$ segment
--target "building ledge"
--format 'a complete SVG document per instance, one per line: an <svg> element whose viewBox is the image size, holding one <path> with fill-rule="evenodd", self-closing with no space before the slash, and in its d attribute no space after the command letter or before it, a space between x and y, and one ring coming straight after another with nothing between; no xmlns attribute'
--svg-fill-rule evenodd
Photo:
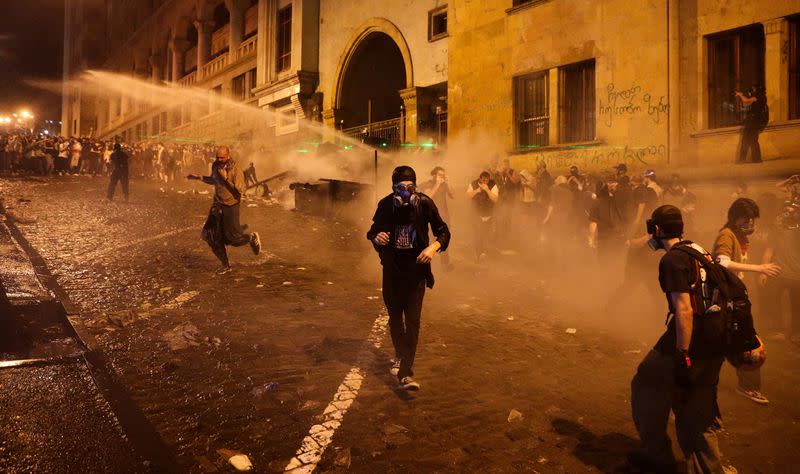
<svg viewBox="0 0 800 474"><path fill-rule="evenodd" d="M702 138L714 136L736 135L740 134L743 128L742 126L735 126L712 129L706 129L690 134L690 138ZM800 119L792 120L770 123L761 133L786 129L800 128Z"/></svg>
<svg viewBox="0 0 800 474"><path fill-rule="evenodd" d="M552 151L556 151L580 148L586 148L600 146L604 145L603 141L595 140L594 141L567 143L543 146L517 147L507 151L509 154L514 155Z"/></svg>
<svg viewBox="0 0 800 474"><path fill-rule="evenodd" d="M506 9L506 14L511 15L524 10L550 2L552 0L532 0L532 1L522 4Z"/></svg>

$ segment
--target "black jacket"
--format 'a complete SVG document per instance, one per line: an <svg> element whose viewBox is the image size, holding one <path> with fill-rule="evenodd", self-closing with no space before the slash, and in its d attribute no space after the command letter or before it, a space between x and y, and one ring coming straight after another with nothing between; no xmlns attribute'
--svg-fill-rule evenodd
<svg viewBox="0 0 800 474"><path fill-rule="evenodd" d="M393 200L393 194L389 194L379 201L373 220L373 224L367 234L367 239L373 242L373 246L379 254L382 266L391 268L395 252L395 224L394 213L396 209ZM412 221L414 225L421 250L429 246L429 228L441 245L440 252L444 252L448 248L451 235L447 225L442 219L433 200L423 193L417 193L419 200L413 207ZM374 238L381 232L387 232L390 236L390 242L385 246L378 246L374 244ZM435 283L430 264L426 264L423 269L427 286L431 289Z"/></svg>

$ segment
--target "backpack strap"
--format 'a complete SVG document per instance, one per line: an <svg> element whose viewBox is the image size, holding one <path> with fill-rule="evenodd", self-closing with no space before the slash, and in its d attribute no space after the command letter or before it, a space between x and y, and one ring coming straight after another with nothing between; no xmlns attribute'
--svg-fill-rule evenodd
<svg viewBox="0 0 800 474"><path fill-rule="evenodd" d="M691 256L699 265L705 269L724 298L728 298L729 294L726 283L720 269L717 265L711 258L709 254L701 252L689 245L683 245L675 246L673 249L683 252Z"/></svg>

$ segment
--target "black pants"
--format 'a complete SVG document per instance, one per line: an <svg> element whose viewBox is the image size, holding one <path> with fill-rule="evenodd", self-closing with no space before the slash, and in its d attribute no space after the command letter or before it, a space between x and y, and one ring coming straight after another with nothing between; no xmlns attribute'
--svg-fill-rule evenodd
<svg viewBox="0 0 800 474"><path fill-rule="evenodd" d="M414 277L408 278L397 274L391 270L384 268L383 275L383 297L389 317L389 326L396 357L401 359L401 364L398 374L399 379L413 375L413 367L419 335L422 305L425 292L426 284L424 277Z"/></svg>
<svg viewBox="0 0 800 474"><path fill-rule="evenodd" d="M129 179L127 171L118 171L116 170L111 173L110 181L107 193L107 199L112 200L114 195L117 182L120 182L123 193L126 201L128 201L129 195Z"/></svg>
<svg viewBox="0 0 800 474"><path fill-rule="evenodd" d="M737 162L742 163L747 162L747 154L750 149L752 149L752 162L757 163L762 162L760 146L758 140L758 136L760 132L759 128L745 126L742 132L741 143Z"/></svg>
<svg viewBox="0 0 800 474"><path fill-rule="evenodd" d="M225 246L230 245L238 247L248 244L252 238L250 234L244 233L240 223L239 204L235 204L231 206L226 206L219 203L214 203L210 211L202 232L202 237L209 245L214 253L224 266L228 266L229 262Z"/></svg>

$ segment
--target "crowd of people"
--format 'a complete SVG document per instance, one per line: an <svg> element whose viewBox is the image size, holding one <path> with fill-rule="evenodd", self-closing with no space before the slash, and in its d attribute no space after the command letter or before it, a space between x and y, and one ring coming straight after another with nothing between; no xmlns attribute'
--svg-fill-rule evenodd
<svg viewBox="0 0 800 474"><path fill-rule="evenodd" d="M31 175L76 174L99 176L111 175L114 169L111 160L116 142L99 140L86 137L73 137L51 136L31 133L25 130L0 133L0 171ZM191 173L205 174L215 159L216 147L211 144L186 144L164 143L157 141L143 141L133 145L121 144L122 149L129 157L129 172L131 177L153 180L168 184L176 182Z"/></svg>

